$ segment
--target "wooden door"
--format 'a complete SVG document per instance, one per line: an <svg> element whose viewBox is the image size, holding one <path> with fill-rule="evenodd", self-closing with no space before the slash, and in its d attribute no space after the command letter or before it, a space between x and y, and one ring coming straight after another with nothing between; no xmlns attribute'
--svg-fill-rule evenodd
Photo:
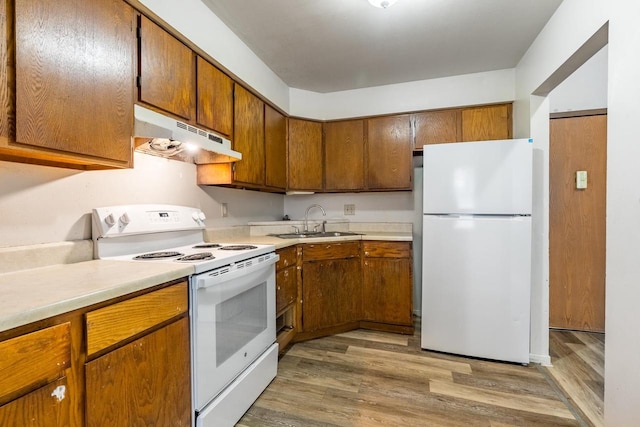
<svg viewBox="0 0 640 427"><path fill-rule="evenodd" d="M359 190L364 189L364 120L347 120L349 121L329 122L324 124L325 164L325 191Z"/></svg>
<svg viewBox="0 0 640 427"><path fill-rule="evenodd" d="M605 220L606 206L606 149L607 115L552 119L550 125L550 293L550 327L603 332L605 325L605 254L606 224ZM587 189L576 189L576 171L588 171Z"/></svg>
<svg viewBox="0 0 640 427"><path fill-rule="evenodd" d="M447 110L429 111L413 114L414 132L414 149L422 149L424 145L431 144L457 142L461 140L461 113L459 109Z"/></svg>
<svg viewBox="0 0 640 427"><path fill-rule="evenodd" d="M214 66L202 58L197 56L197 123L200 125L231 138L233 127L233 83L232 79L223 73Z"/></svg>
<svg viewBox="0 0 640 427"><path fill-rule="evenodd" d="M189 321L187 316L131 343L106 354L86 364L86 426L124 426L128 425L161 426L191 426Z"/></svg>
<svg viewBox="0 0 640 427"><path fill-rule="evenodd" d="M145 16L140 16L139 75L139 100L150 105L181 117L188 121L193 119L195 107L195 90L194 53L188 47Z"/></svg>
<svg viewBox="0 0 640 427"><path fill-rule="evenodd" d="M474 141L493 140L508 139L512 138L512 129L511 104L495 105L462 109L461 113L462 133L462 141Z"/></svg>
<svg viewBox="0 0 640 427"><path fill-rule="evenodd" d="M288 126L289 137L288 144L288 189L295 190L321 191L323 187L322 123L307 120L297 119L289 119Z"/></svg>
<svg viewBox="0 0 640 427"><path fill-rule="evenodd" d="M374 190L396 190L412 188L412 153L413 145L411 136L410 115L399 115L367 119L367 147L366 151L367 165L367 188Z"/></svg>
<svg viewBox="0 0 640 427"><path fill-rule="evenodd" d="M265 182L265 157L264 134L264 102L241 86L236 83L234 97L234 129L233 146L235 150L242 153L242 160L235 163L234 182L246 183L258 186L263 186Z"/></svg>
<svg viewBox="0 0 640 427"><path fill-rule="evenodd" d="M287 184L287 158L286 154L287 128L286 117L270 106L265 104L265 159L266 167L265 186L280 189L285 189Z"/></svg>
<svg viewBox="0 0 640 427"><path fill-rule="evenodd" d="M43 148L69 154L77 154L115 161L121 166L130 166L132 157L131 136L133 128L133 87L135 47L134 17L132 8L120 0L101 0L97 1L69 0L50 2L35 0L24 0L15 3L15 36L16 141L31 147ZM6 133L5 124L1 132Z"/></svg>

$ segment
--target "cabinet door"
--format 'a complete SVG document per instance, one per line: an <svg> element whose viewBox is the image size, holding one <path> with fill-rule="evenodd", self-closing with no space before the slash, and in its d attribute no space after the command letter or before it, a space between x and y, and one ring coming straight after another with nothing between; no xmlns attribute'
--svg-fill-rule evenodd
<svg viewBox="0 0 640 427"><path fill-rule="evenodd" d="M71 409L67 378L63 377L58 380L33 391L0 407L0 426L56 427L66 427L74 425L70 413Z"/></svg>
<svg viewBox="0 0 640 427"><path fill-rule="evenodd" d="M297 292L297 271L295 265L276 272L276 313L280 313L283 309L291 304L296 300Z"/></svg>
<svg viewBox="0 0 640 427"><path fill-rule="evenodd" d="M454 110L427 111L413 115L414 131L414 149L422 149L423 145L431 144L457 142L461 140L461 125L460 110Z"/></svg>
<svg viewBox="0 0 640 427"><path fill-rule="evenodd" d="M395 190L412 188L412 146L410 120L409 115L401 115L367 119L367 185L370 190Z"/></svg>
<svg viewBox="0 0 640 427"><path fill-rule="evenodd" d="M183 318L86 364L86 414L87 426L117 426L134 425L157 426L191 426L191 407L189 323L188 316Z"/></svg>
<svg viewBox="0 0 640 427"><path fill-rule="evenodd" d="M323 186L322 143L322 123L298 119L289 119L288 164L288 189L295 190L321 191Z"/></svg>
<svg viewBox="0 0 640 427"><path fill-rule="evenodd" d="M139 65L139 100L143 102L181 117L188 121L192 120L195 103L194 64L194 54L189 48L163 29L142 15L140 19Z"/></svg>
<svg viewBox="0 0 640 427"><path fill-rule="evenodd" d="M510 139L512 136L512 127L511 104L497 105L463 109L461 114L462 126L462 141L476 141L489 140Z"/></svg>
<svg viewBox="0 0 640 427"><path fill-rule="evenodd" d="M258 98L241 86L236 84L234 96L234 132L233 145L235 150L242 153L243 159L235 163L234 181L263 187L265 179L264 121L264 103Z"/></svg>
<svg viewBox="0 0 640 427"><path fill-rule="evenodd" d="M120 0L67 0L52 2L36 0L22 0L15 2L16 61L15 66L16 114L16 141L29 147L49 149L50 156L55 158L55 153L77 154L97 159L95 163L123 167L130 166L132 157L131 137L133 126L133 87L135 44L133 9Z"/></svg>
<svg viewBox="0 0 640 427"><path fill-rule="evenodd" d="M325 190L331 191L342 190L364 190L364 120L349 120L351 121L330 122L324 123L325 148Z"/></svg>
<svg viewBox="0 0 640 427"><path fill-rule="evenodd" d="M311 331L340 325L360 320L362 307L361 296L361 274L360 261L357 257L353 259L343 259L316 261L303 263L303 331Z"/></svg>
<svg viewBox="0 0 640 427"><path fill-rule="evenodd" d="M391 324L412 325L412 291L411 258L365 258L363 262L363 305L364 319L366 320Z"/></svg>
<svg viewBox="0 0 640 427"><path fill-rule="evenodd" d="M231 138L233 126L233 80L201 57L197 57L197 124L203 126Z"/></svg>
<svg viewBox="0 0 640 427"><path fill-rule="evenodd" d="M286 151L287 131L287 124L285 116L281 114L269 105L265 105L265 157L266 167L265 186L281 189L286 189L287 169Z"/></svg>

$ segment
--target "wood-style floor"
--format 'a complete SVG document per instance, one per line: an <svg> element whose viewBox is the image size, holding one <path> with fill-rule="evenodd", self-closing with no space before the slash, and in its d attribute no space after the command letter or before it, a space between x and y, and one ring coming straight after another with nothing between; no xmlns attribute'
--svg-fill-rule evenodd
<svg viewBox="0 0 640 427"><path fill-rule="evenodd" d="M550 354L552 362L552 366L546 369L570 403L587 425L597 427L604 426L604 340L605 335L601 333L595 333L554 330L550 330Z"/></svg>
<svg viewBox="0 0 640 427"><path fill-rule="evenodd" d="M585 420L586 411L576 410L577 400L566 396L564 392L573 393L568 388L562 389L552 378L560 378L560 355L566 355L563 350L556 350L553 368L548 369L535 365L525 366L459 357L420 350L420 331L413 336L359 330L338 335L294 344L280 360L277 377L236 425L245 427L292 426L484 426L494 427L515 426L577 426L598 425ZM553 341L568 342L567 349L577 349L575 339L558 338Z"/></svg>

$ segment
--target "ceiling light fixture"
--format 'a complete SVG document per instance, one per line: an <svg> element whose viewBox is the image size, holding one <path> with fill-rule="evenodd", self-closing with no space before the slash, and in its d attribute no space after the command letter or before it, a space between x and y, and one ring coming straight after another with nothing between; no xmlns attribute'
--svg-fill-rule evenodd
<svg viewBox="0 0 640 427"><path fill-rule="evenodd" d="M376 7L385 9L388 8L394 4L398 0L368 0L370 4Z"/></svg>

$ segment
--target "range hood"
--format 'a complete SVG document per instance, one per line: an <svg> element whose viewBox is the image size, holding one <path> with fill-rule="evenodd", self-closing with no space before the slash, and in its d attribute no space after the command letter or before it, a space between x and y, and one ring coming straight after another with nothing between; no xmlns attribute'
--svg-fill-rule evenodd
<svg viewBox="0 0 640 427"><path fill-rule="evenodd" d="M134 108L134 138L136 151L157 156L199 164L210 163L227 163L241 160L242 154L231 149L231 141L218 135L156 112L135 103Z"/></svg>

